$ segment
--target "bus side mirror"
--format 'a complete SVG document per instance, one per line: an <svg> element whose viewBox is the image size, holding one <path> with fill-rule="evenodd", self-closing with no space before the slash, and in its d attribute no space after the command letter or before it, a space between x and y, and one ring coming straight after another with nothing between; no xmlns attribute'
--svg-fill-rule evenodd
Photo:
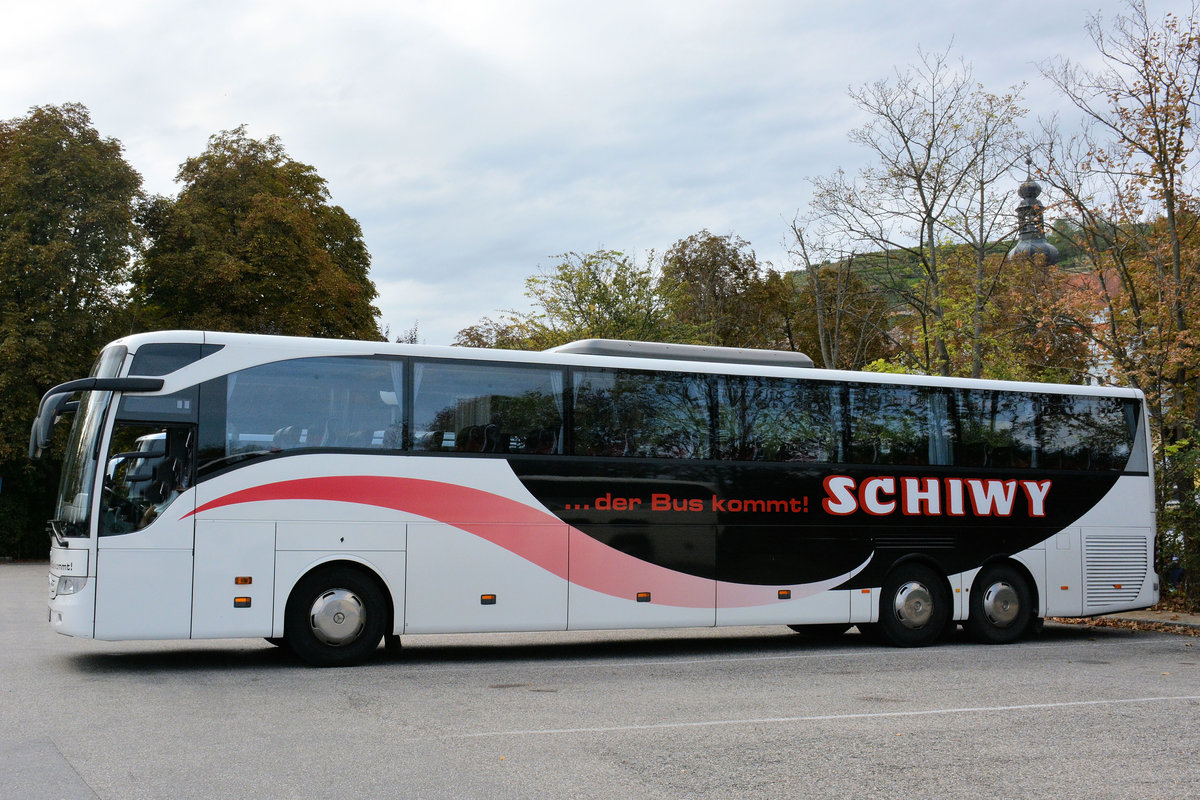
<svg viewBox="0 0 1200 800"><path fill-rule="evenodd" d="M30 460L37 459L50 442L54 423L62 413L76 411L78 404L68 399L76 392L91 391L155 392L161 390L165 382L162 378L128 377L124 378L85 378L61 384L52 388L42 397L36 417L31 429L29 453Z"/></svg>
<svg viewBox="0 0 1200 800"><path fill-rule="evenodd" d="M79 402L68 399L72 396L68 393L51 397L49 401L45 403L34 422L31 431L29 455L30 459L36 459L40 457L41 453L50 443L54 425L64 414L73 413L78 409Z"/></svg>

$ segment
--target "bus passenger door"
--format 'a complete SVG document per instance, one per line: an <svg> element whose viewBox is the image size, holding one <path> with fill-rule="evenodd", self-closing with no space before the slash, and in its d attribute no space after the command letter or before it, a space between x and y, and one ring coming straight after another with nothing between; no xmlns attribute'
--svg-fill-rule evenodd
<svg viewBox="0 0 1200 800"><path fill-rule="evenodd" d="M409 523L404 633L565 630L567 616L567 525L559 524L470 523L470 530L441 523Z"/></svg>
<svg viewBox="0 0 1200 800"><path fill-rule="evenodd" d="M271 637L273 624L273 596L276 527L275 521L201 519L196 522L191 638Z"/></svg>
<svg viewBox="0 0 1200 800"><path fill-rule="evenodd" d="M191 486L195 427L156 425L120 422L114 430L103 481L98 532L95 638L104 640L189 638L191 625L193 522L195 491Z"/></svg>

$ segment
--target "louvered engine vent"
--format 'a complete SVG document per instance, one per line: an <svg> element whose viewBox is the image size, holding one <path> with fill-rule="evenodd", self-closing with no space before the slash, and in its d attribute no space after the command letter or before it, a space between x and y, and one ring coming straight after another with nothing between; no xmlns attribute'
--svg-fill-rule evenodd
<svg viewBox="0 0 1200 800"><path fill-rule="evenodd" d="M1085 574L1086 582L1085 606L1089 610L1130 602L1138 596L1148 571L1149 561L1149 551L1147 538L1139 536L1092 535L1084 537Z"/></svg>

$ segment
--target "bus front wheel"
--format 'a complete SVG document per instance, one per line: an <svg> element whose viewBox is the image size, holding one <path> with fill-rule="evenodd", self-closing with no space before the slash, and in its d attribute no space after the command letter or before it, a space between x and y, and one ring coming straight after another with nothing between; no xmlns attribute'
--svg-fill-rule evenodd
<svg viewBox="0 0 1200 800"><path fill-rule="evenodd" d="M983 643L996 644L1010 643L1022 637L1029 628L1033 614L1032 595L1027 582L1019 572L1010 566L1001 564L987 567L979 574L972 588L968 616L965 626L972 638Z"/></svg>
<svg viewBox="0 0 1200 800"><path fill-rule="evenodd" d="M893 570L884 581L880 598L879 621L876 632L883 641L894 646L911 647L931 645L939 639L949 620L950 600L943 579L935 570L921 563L905 563Z"/></svg>
<svg viewBox="0 0 1200 800"><path fill-rule="evenodd" d="M386 614L384 596L378 584L369 576L355 569L343 566L336 566L315 571L302 578L293 590L285 611L285 639L295 654L302 660L314 666L345 666L358 663L375 651L384 634Z"/></svg>

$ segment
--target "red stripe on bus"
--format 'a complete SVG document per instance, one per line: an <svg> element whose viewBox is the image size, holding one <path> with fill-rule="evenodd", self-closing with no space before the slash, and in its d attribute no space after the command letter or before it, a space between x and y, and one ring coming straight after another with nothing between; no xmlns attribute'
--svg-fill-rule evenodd
<svg viewBox="0 0 1200 800"><path fill-rule="evenodd" d="M757 586L720 582L668 569L623 553L566 524L553 515L499 495L459 485L421 479L378 476L332 476L289 480L243 489L200 505L191 515L237 504L285 500L314 500L351 503L389 508L448 524L486 540L578 586L618 598L631 599L651 586L655 605L696 608L713 607L720 596L722 608L766 604L777 595L777 587ZM842 582L848 575L833 580L791 587L797 598L818 592ZM569 546L576 555L568 570L567 550L555 536L546 536L547 525L570 530Z"/></svg>
<svg viewBox="0 0 1200 800"><path fill-rule="evenodd" d="M241 503L286 500L315 500L353 503L394 509L453 525L494 543L565 579L567 575L566 552L543 534L545 524L564 525L558 518L502 496L458 485L420 479L377 476L334 476L298 479L262 485L238 491L201 505L194 513ZM505 521L494 523L480 522L493 519Z"/></svg>

